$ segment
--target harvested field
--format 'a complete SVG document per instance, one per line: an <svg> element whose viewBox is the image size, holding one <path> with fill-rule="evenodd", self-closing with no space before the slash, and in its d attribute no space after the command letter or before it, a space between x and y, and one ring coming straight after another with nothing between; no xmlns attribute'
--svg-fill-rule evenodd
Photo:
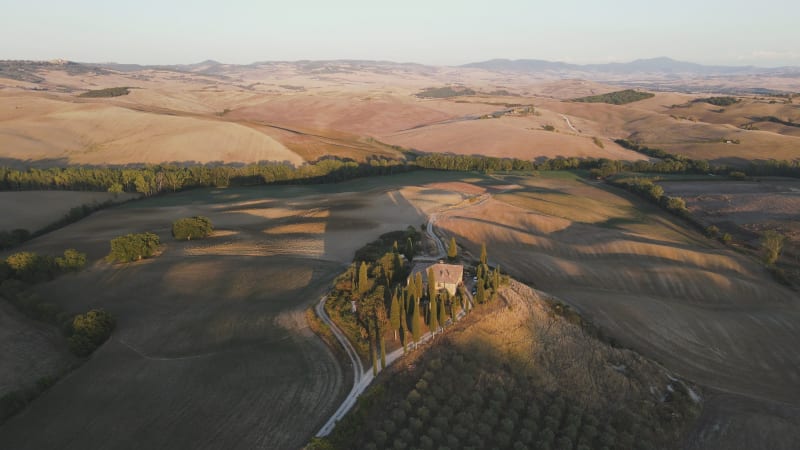
<svg viewBox="0 0 800 450"><path fill-rule="evenodd" d="M778 230L794 242L800 242L800 181L792 179L764 178L755 181L663 181L659 183L665 190L668 195L683 197L692 215L705 224L713 224L744 237L749 233L758 233L768 229Z"/></svg>
<svg viewBox="0 0 800 450"><path fill-rule="evenodd" d="M30 320L21 315L15 308L4 300L0 300L0 352L3 356L3 361L0 365L0 398L13 391L34 387L39 379L58 375L69 367L74 360L67 348L66 342L57 329Z"/></svg>
<svg viewBox="0 0 800 450"><path fill-rule="evenodd" d="M522 187L476 206L440 215L437 226L458 239L475 256L485 241L491 262L499 264L512 275L570 303L619 341L661 361L666 367L710 390L759 400L765 410L785 404L800 405L800 390L796 387L800 377L800 352L795 345L800 321L800 306L797 295L777 284L758 263L706 239L652 207L622 192L568 177L523 179L514 177L507 180ZM714 421L731 424L722 407Z"/></svg>
<svg viewBox="0 0 800 450"><path fill-rule="evenodd" d="M20 228L33 232L53 223L60 219L69 212L71 208L105 202L111 200L123 202L138 196L133 194L114 194L98 192L58 191L20 191L18 192L0 192L0 208L4 213L0 218L0 230L10 230Z"/></svg>
<svg viewBox="0 0 800 450"><path fill-rule="evenodd" d="M132 442L147 448L298 448L306 442L338 404L347 382L338 362L305 322L304 309L317 301L359 247L383 233L424 222L426 212L463 201L463 194L426 187L428 183L460 180L455 174L411 173L393 177L363 179L338 185L195 190L136 202L101 211L81 221L26 243L21 249L49 253L71 245L89 255L90 269L36 287L35 292L72 312L101 307L112 313L119 323L113 336L91 359L36 400L29 408L0 427L0 441L14 449L85 448L101 444L105 448L129 448ZM100 259L108 252L108 240L123 233L147 230L158 233L165 245L161 256L126 266L112 266ZM208 216L218 230L206 241L175 242L168 235L173 219L198 214Z"/></svg>

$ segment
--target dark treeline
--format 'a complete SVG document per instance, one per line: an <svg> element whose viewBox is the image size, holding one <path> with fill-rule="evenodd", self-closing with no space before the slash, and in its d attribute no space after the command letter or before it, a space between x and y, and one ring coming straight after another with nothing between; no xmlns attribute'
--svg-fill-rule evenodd
<svg viewBox="0 0 800 450"><path fill-rule="evenodd" d="M338 182L362 177L385 175L421 169L492 172L505 171L594 170L593 174L604 177L620 172L676 174L690 173L701 174L729 174L732 169L726 166L713 166L707 161L688 158L620 139L616 141L621 146L661 160L657 161L619 161L604 159L555 158L536 162L522 159L467 155L441 154L409 154L409 160L375 158L366 163L330 158L295 167L287 163L266 163L237 166L227 165L151 165L139 167L69 167L19 170L0 166L0 190L71 190L139 193L148 196L200 187L219 187L276 184L316 184ZM800 161L770 160L763 163L752 163L742 170L749 176L783 176L800 177Z"/></svg>
<svg viewBox="0 0 800 450"><path fill-rule="evenodd" d="M613 162L627 167L627 171L643 173L688 173L703 174L712 173L722 175L729 175L733 169L724 165L711 165L707 160L697 160L669 153L663 150L640 145L625 139L619 139L614 142L623 147L662 160L657 162L639 161L630 162L616 161ZM763 162L751 162L746 168L736 168L749 176L777 176L800 177L800 161L780 160L771 159Z"/></svg>
<svg viewBox="0 0 800 450"><path fill-rule="evenodd" d="M336 182L360 177L391 174L416 169L413 165L400 160L374 159L366 163L333 159L324 159L296 167L286 163L253 164L240 166L222 165L198 165L188 166L166 165L151 165L139 167L71 167L18 170L5 167L0 168L0 190L69 190L123 192L139 193L148 196L190 188L274 184L312 184Z"/></svg>

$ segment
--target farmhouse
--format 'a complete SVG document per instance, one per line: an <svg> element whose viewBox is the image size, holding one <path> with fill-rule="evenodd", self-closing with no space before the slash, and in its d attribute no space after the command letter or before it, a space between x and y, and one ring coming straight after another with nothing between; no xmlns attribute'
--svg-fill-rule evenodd
<svg viewBox="0 0 800 450"><path fill-rule="evenodd" d="M459 265L447 264L441 262L437 263L421 263L414 265L409 278L415 277L417 273L421 273L424 285L427 289L428 279L428 270L432 268L436 283L436 289L446 289L450 295L455 295L457 287L462 283L463 273L463 266Z"/></svg>

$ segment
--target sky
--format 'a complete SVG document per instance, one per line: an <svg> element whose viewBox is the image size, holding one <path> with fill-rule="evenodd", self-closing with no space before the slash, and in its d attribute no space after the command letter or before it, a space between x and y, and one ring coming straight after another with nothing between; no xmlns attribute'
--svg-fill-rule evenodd
<svg viewBox="0 0 800 450"><path fill-rule="evenodd" d="M503 0L411 0L393 1L369 0L228 0L224 1L186 0L0 0L0 59L49 60L59 58L84 62L111 62L149 64L186 64L211 59L226 63L243 64L259 61L342 59L363 59L443 65L455 65L497 58L540 59L578 63L622 62L662 56L705 64L775 66L800 66L800 0L764 0L757 2L734 0L651 1Z"/></svg>

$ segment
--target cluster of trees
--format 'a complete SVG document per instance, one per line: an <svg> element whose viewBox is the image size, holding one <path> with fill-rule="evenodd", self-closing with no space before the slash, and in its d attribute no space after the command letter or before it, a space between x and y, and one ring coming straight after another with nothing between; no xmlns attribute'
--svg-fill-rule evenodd
<svg viewBox="0 0 800 450"><path fill-rule="evenodd" d="M0 265L0 282L7 279L13 279L28 283L34 283L52 280L61 273L72 272L82 269L86 263L86 255L74 249L66 249L62 256L41 255L34 252L20 252L9 255Z"/></svg>
<svg viewBox="0 0 800 450"><path fill-rule="evenodd" d="M326 158L316 162L296 167L288 163L270 163L239 166L213 165L193 165L189 166L167 165L150 165L136 168L86 167L69 167L44 169L30 168L24 171L5 167L0 168L0 190L78 190L139 193L147 196L199 187L224 187L232 185L259 185L275 183L302 183L311 184L335 182L366 176L390 174L415 169L404 161L375 158L366 163L359 163L349 160Z"/></svg>
<svg viewBox="0 0 800 450"><path fill-rule="evenodd" d="M762 117L756 117L750 118L756 122L770 122L792 127L800 127L800 123L795 122L790 119L784 120L774 116L766 116Z"/></svg>
<svg viewBox="0 0 800 450"><path fill-rule="evenodd" d="M493 301L499 288L504 284L508 283L508 277L501 274L499 265L492 270L488 264L488 257L485 244L482 244L480 257L480 261L475 268L475 275L477 279L475 287L475 295L474 300L477 305L481 305Z"/></svg>
<svg viewBox="0 0 800 450"><path fill-rule="evenodd" d="M131 92L128 87L113 87L109 88L94 90L90 90L79 95L79 97L88 98L107 98L127 95Z"/></svg>
<svg viewBox="0 0 800 450"><path fill-rule="evenodd" d="M196 216L192 217L179 219L174 222L172 228L172 234L175 239L182 240L201 239L209 236L213 231L213 225L208 217L200 216Z"/></svg>
<svg viewBox="0 0 800 450"><path fill-rule="evenodd" d="M621 139L616 141L620 146L663 160L654 162L646 161L616 161L605 159L554 158L536 162L514 158L442 154L409 154L411 160L398 160L375 158L366 163L329 158L296 167L288 163L253 164L242 166L208 165L179 166L175 165L159 165L134 168L76 167L19 170L0 166L0 190L78 190L138 193L147 196L199 187L223 187L235 185L296 184L313 184L337 182L360 177L384 175L421 169L492 172L497 171L570 170L596 170L596 174L604 176L621 171L664 173L706 173L727 174L731 169L726 166L713 166L704 160L695 160ZM763 163L753 163L744 170L750 175L771 175L800 177L800 161L771 160ZM92 211L82 211L84 216ZM93 210L104 205L89 208Z"/></svg>
<svg viewBox="0 0 800 450"><path fill-rule="evenodd" d="M472 89L461 86L447 86L443 87L433 87L424 89L415 95L420 98L450 98L460 96L465 96L474 95L477 93Z"/></svg>
<svg viewBox="0 0 800 450"><path fill-rule="evenodd" d="M684 200L680 197L672 197L664 194L664 190L650 179L634 177L632 178L623 178L608 180L612 185L623 188L659 205L668 211L680 217L685 218L689 218L689 213Z"/></svg>
<svg viewBox="0 0 800 450"><path fill-rule="evenodd" d="M700 98L693 100L694 103L707 103L716 106L722 106L720 107L729 106L738 103L740 100L734 97L728 96L714 96L716 97Z"/></svg>
<svg viewBox="0 0 800 450"><path fill-rule="evenodd" d="M567 391L537 385L537 378L514 372L507 365L499 364L491 357L444 342L424 355L414 369L397 375L388 386L379 385L364 396L353 411L340 422L328 438L315 440L309 448L320 450L359 448L368 449L396 449L415 448L426 449L491 448L515 450L538 449L652 449L671 446L670 438L687 417L686 404L691 402L685 388L678 384L663 401L632 405L586 406L574 400Z"/></svg>
<svg viewBox="0 0 800 450"><path fill-rule="evenodd" d="M605 103L617 105L626 104L654 97L654 93L645 92L629 89L625 90L608 93L572 99L573 102L597 103Z"/></svg>
<svg viewBox="0 0 800 450"><path fill-rule="evenodd" d="M150 232L129 234L112 239L110 243L111 250L106 259L110 262L130 262L153 256L157 250L160 244L159 236Z"/></svg>
<svg viewBox="0 0 800 450"><path fill-rule="evenodd" d="M76 356L85 357L92 353L109 338L115 327L115 320L110 313L103 310L93 309L84 314L77 315L73 318L68 339L70 349Z"/></svg>

